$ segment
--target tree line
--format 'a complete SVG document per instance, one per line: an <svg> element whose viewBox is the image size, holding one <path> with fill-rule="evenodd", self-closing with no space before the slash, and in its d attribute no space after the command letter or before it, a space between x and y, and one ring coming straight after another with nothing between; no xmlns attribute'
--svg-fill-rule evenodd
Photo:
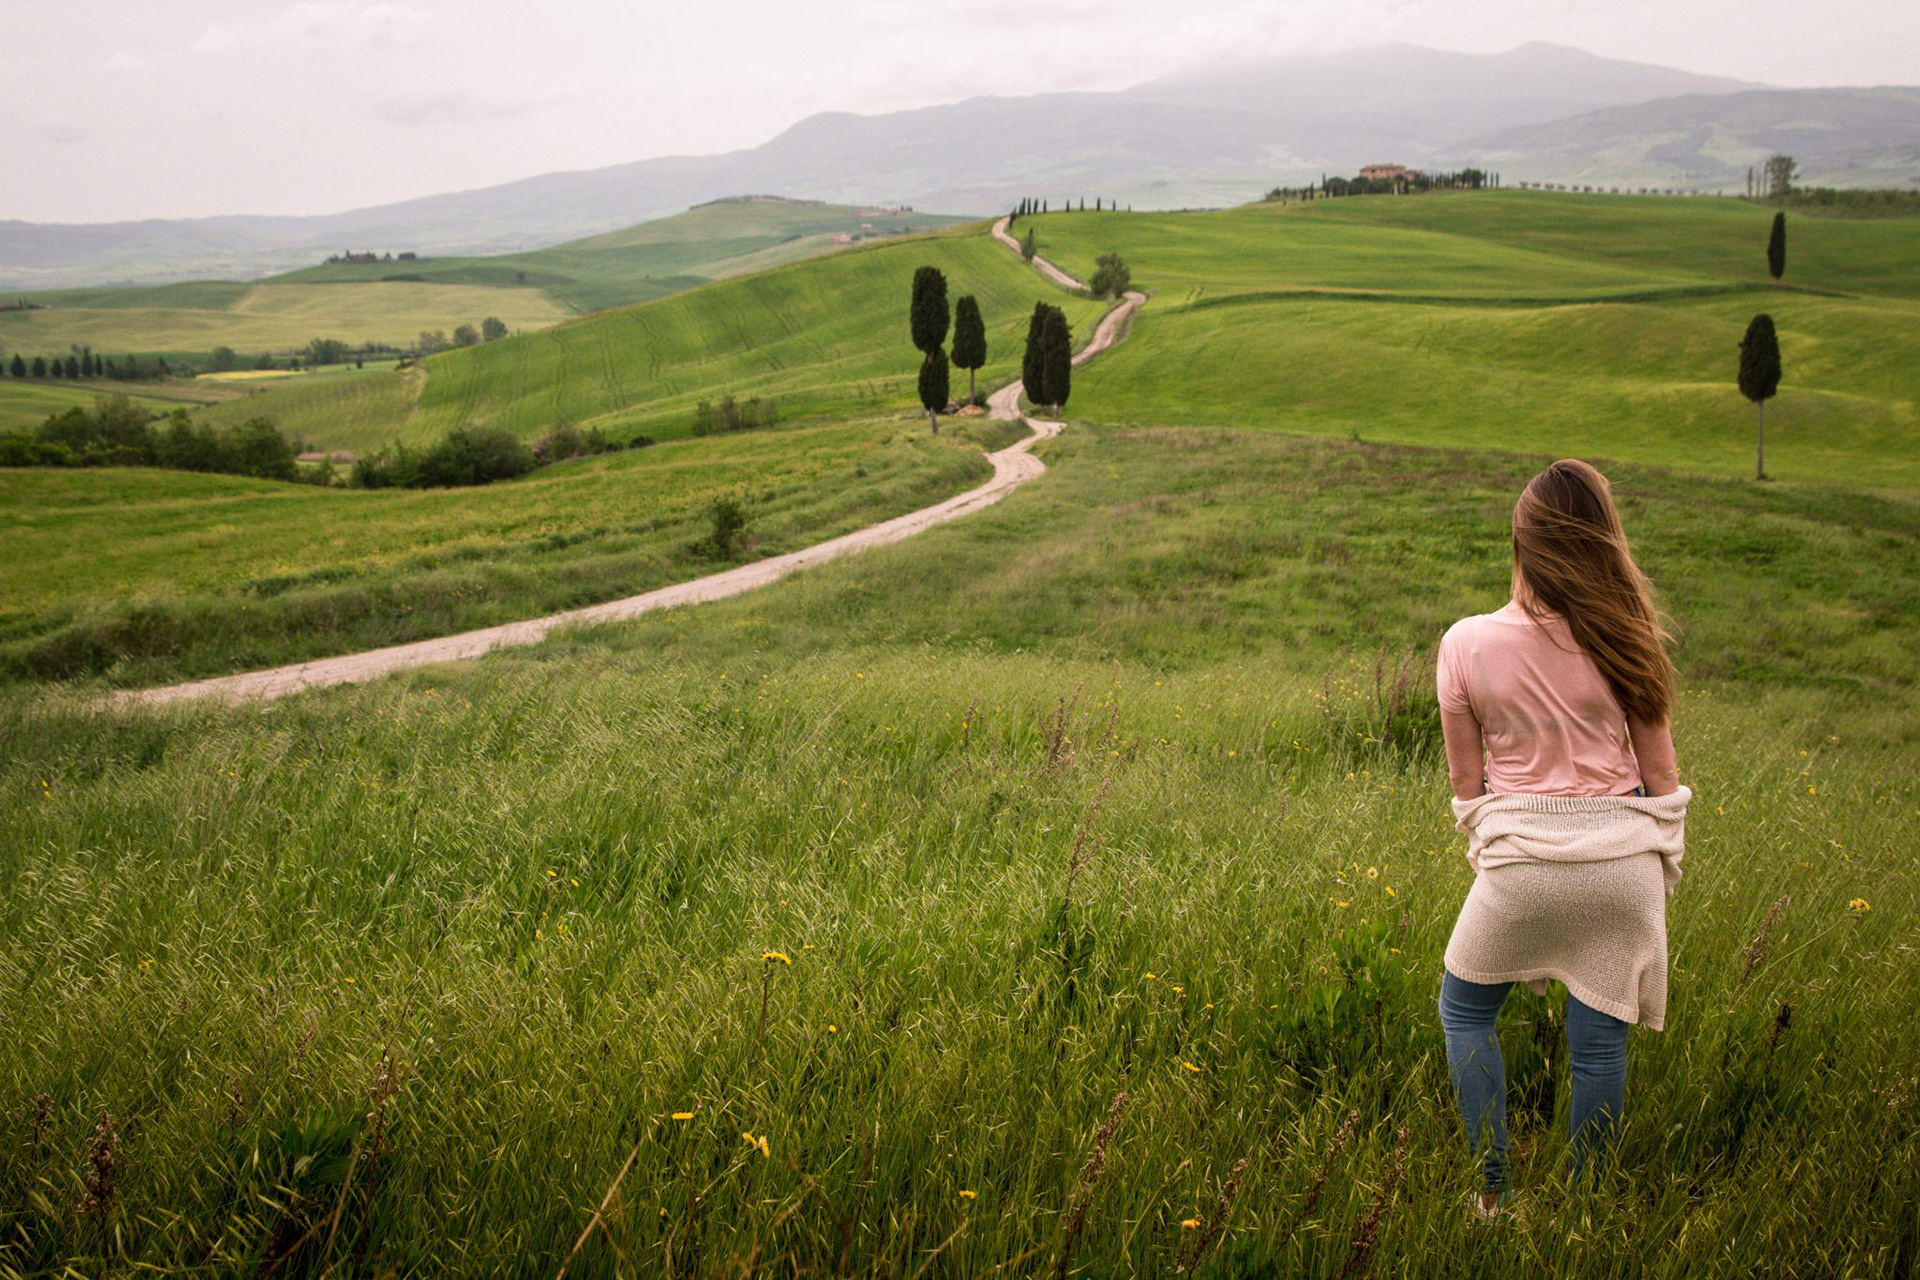
<svg viewBox="0 0 1920 1280"><path fill-rule="evenodd" d="M281 480L301 480L296 443L287 439L269 418L254 417L233 428L218 429L192 420L185 409L176 409L157 425L125 395L97 396L92 411L78 405L51 416L32 433L0 433L0 465L55 467L145 466Z"/></svg>
<svg viewBox="0 0 1920 1280"><path fill-rule="evenodd" d="M173 370L164 357L157 357L153 363L144 365L132 353L118 358L95 354L90 347L75 347L65 354L28 356L16 351L4 367L13 378L58 379L112 379L122 381L149 381L171 376Z"/></svg>
<svg viewBox="0 0 1920 1280"><path fill-rule="evenodd" d="M0 467L147 467L369 489L461 487L513 478L557 461L652 445L652 438L641 434L621 442L595 427L584 430L568 425L553 428L531 445L501 427L459 427L425 448L398 443L356 459L343 477L328 457L317 466L303 467L298 460L305 442L286 436L270 417L257 416L225 429L194 420L185 409L176 409L157 422L124 395L101 395L90 410L76 405L50 417L32 432L0 432Z"/></svg>

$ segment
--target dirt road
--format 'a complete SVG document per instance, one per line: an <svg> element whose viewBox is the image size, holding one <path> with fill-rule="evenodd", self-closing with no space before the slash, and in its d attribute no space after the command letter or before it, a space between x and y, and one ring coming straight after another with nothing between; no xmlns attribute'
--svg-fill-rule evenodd
<svg viewBox="0 0 1920 1280"><path fill-rule="evenodd" d="M367 681L399 670L474 657L502 647L535 644L559 628L627 620L653 611L738 595L776 581L790 573L872 547L891 543L993 504L1018 485L1044 472L1044 464L1030 452L1033 445L1060 432L1060 423L1025 418L1032 435L988 456L994 475L982 485L934 505L795 551L627 598L523 621L395 646L264 670L112 695L114 705L161 705L186 699L215 698L236 702L270 699L313 688ZM1132 291L1102 319L1073 363L1081 364L1119 341L1145 296ZM1004 420L1021 420L1019 381L996 390L989 398L991 416ZM1036 257L1035 266L1072 289L1082 286L1070 276ZM1018 251L1002 220L994 228L995 236Z"/></svg>

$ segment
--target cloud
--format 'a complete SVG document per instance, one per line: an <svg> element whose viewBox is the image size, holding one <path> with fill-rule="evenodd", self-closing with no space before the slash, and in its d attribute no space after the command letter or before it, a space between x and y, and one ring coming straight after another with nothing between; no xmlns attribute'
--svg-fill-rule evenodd
<svg viewBox="0 0 1920 1280"><path fill-rule="evenodd" d="M439 92L421 92L393 96L373 102L371 112L384 123L401 127L419 127L447 123L454 124L512 119L538 110L583 101L581 94L555 91L512 95L454 90Z"/></svg>
<svg viewBox="0 0 1920 1280"><path fill-rule="evenodd" d="M327 38L341 40L366 48L397 47L414 43L431 30L436 16L428 10L406 3L345 4L337 0L302 0L283 11L277 23L280 30L307 38Z"/></svg>
<svg viewBox="0 0 1920 1280"><path fill-rule="evenodd" d="M155 69L159 65L155 58L123 49L115 52L107 62L107 70L114 71L143 72Z"/></svg>
<svg viewBox="0 0 1920 1280"><path fill-rule="evenodd" d="M86 141L91 135L70 117L58 116L49 119L40 126L38 132L43 139L53 143L65 145Z"/></svg>
<svg viewBox="0 0 1920 1280"><path fill-rule="evenodd" d="M239 45L241 41L237 32L223 23L215 22L206 27L189 47L190 52L198 54L215 55L229 51Z"/></svg>

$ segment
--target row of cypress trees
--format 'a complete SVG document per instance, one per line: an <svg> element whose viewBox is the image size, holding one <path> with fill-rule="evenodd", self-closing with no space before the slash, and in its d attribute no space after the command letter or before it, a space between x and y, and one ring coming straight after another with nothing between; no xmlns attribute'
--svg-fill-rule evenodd
<svg viewBox="0 0 1920 1280"><path fill-rule="evenodd" d="M1764 480L1764 402L1776 394L1782 375L1782 365L1775 324L1770 314L1762 313L1752 318L1740 344L1740 356L1737 380L1740 392L1756 406L1756 480ZM1769 272L1776 284L1784 274L1786 251L1785 212L1779 210L1773 219L1766 252Z"/></svg>
<svg viewBox="0 0 1920 1280"><path fill-rule="evenodd" d="M950 397L949 359L944 347L951 319L953 337L951 364L969 370L969 404L974 400L976 373L986 362L987 348L983 317L973 295L960 296L949 315L945 274L931 265L917 268L913 282L910 309L911 342L924 355L918 378L919 399L928 413L933 433L938 434L938 414L945 409Z"/></svg>

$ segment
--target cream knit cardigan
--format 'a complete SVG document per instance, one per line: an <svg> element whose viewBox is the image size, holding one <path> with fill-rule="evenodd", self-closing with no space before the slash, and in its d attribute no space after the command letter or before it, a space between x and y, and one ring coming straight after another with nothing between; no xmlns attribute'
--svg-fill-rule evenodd
<svg viewBox="0 0 1920 1280"><path fill-rule="evenodd" d="M1664 1025L1668 967L1665 900L1680 877L1685 815L1692 792L1683 785L1666 797L1576 796L1500 793L1451 802L1457 827L1469 837L1468 860L1477 873L1445 951L1444 967L1461 979L1481 983L1525 981L1535 993L1545 994L1547 978L1557 979L1586 1004L1622 1020L1659 1031Z"/></svg>

